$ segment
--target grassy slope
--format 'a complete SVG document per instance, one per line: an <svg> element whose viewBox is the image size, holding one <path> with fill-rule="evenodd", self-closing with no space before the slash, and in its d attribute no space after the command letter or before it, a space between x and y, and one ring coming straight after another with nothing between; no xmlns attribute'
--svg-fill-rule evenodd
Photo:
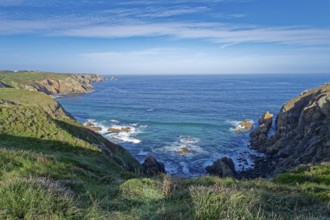
<svg viewBox="0 0 330 220"><path fill-rule="evenodd" d="M0 81L10 87L24 89L24 85L34 85L34 81L38 81L43 80L48 78L55 79L60 79L65 80L68 76L68 74L59 74L47 72L36 72L20 71L16 72L8 71L0 71Z"/></svg>
<svg viewBox="0 0 330 220"><path fill-rule="evenodd" d="M131 157L124 151L117 150L113 159L104 154L96 147L90 143L101 144L105 141L101 137L86 129L76 122L62 114L49 115L56 104L52 99L42 93L11 89L0 89L0 99L12 100L20 105L0 104L0 218L15 219L23 218L30 219L244 219L295 219L330 218L329 202L330 198L330 166L323 166L307 168L299 168L294 172L278 176L274 181L258 180L242 181L212 177L203 177L195 179L177 179L166 176L162 176L150 179L124 170L118 165L118 161L135 164Z"/></svg>

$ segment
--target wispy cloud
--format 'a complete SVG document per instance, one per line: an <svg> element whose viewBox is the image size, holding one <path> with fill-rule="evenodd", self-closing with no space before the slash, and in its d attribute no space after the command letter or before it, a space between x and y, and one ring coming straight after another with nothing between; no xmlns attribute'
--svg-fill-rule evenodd
<svg viewBox="0 0 330 220"><path fill-rule="evenodd" d="M194 51L189 49L179 48L148 48L143 50L121 51L112 51L93 53L86 53L81 55L82 62L88 62L88 67L92 70L97 70L108 73L145 74L174 74L183 73L197 74L206 73L210 74L229 73L273 73L280 72L293 73L297 71L297 63L302 68L299 72L312 72L319 68L324 70L324 56L314 55L310 53L306 54L298 54L293 51L289 52L280 52L276 54L260 53L238 54L232 55L217 53L213 53L209 51ZM330 67L328 63L326 66Z"/></svg>
<svg viewBox="0 0 330 220"><path fill-rule="evenodd" d="M27 33L56 36L65 36L89 38L128 38L141 37L150 38L162 36L171 39L197 39L211 42L221 44L220 48L225 48L240 43L268 43L315 46L322 45L330 45L330 27L326 28L295 26L269 26L229 23L227 19L221 18L240 18L245 16L245 14L237 13L227 14L219 12L220 20L213 21L203 18L204 14L208 14L208 16L213 16L214 14L210 7L205 5L215 4L222 4L225 2L239 2L240 0L205 0L202 5L198 0L190 0L190 4L186 4L189 0L160 1L151 1L147 0L135 1L115 1L111 2L103 0L92 1L88 0L79 1L69 0L64 4L63 1L57 0L50 1L36 0L4 0L0 2L0 6L10 6L14 5L23 7L13 11L4 11L0 16L0 35L5 35ZM39 10L31 11L24 10L25 6L44 7L50 7L52 13L39 13ZM79 8L79 4L84 5L83 10L71 10L73 5ZM181 15L184 19L175 19ZM133 6L127 7L122 7L129 4ZM136 6L142 4L146 7ZM186 15L191 15L188 20ZM85 7L89 5L94 7Z"/></svg>
<svg viewBox="0 0 330 220"><path fill-rule="evenodd" d="M133 23L110 25L99 25L67 30L57 33L57 34L61 35L83 37L121 38L138 37L149 37L166 36L181 39L201 39L223 44L230 44L239 42L244 43L272 43L291 44L314 45L330 45L330 29L322 29L306 27L269 27L251 26L237 25L222 23L183 23L171 22L169 23Z"/></svg>
<svg viewBox="0 0 330 220"><path fill-rule="evenodd" d="M242 43L240 42L234 42L232 43L224 44L220 46L220 49L224 49L231 46L236 45Z"/></svg>
<svg viewBox="0 0 330 220"><path fill-rule="evenodd" d="M208 22L146 22L134 19L132 20L116 20L113 24L111 17L107 18L101 17L88 17L72 16L55 17L50 19L39 20L0 20L0 34L7 34L30 33L39 33L47 35L99 38L121 38L144 37L156 37L163 36L175 39L199 39L227 45L240 43L268 43L291 44L307 45L311 46L316 45L330 45L330 28L319 28L294 26L266 27L254 25L242 25L226 23Z"/></svg>

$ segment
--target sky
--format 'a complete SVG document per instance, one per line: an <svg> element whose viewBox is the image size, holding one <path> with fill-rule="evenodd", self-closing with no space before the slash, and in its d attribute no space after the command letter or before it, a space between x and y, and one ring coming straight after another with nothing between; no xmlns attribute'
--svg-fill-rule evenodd
<svg viewBox="0 0 330 220"><path fill-rule="evenodd" d="M0 69L15 70L31 70L78 73L95 73L115 75L128 74L234 74L257 73L330 73L330 0L166 0L48 0L0 0Z"/></svg>

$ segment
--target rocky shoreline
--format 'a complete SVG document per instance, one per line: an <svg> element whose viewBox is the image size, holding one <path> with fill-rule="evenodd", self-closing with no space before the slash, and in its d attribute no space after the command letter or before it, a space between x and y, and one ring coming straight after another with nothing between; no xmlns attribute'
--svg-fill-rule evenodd
<svg viewBox="0 0 330 220"><path fill-rule="evenodd" d="M23 89L31 91L37 91L42 92L48 95L54 96L72 94L79 94L86 93L90 92L94 90L92 83L101 81L105 80L102 76L95 74L63 74L46 72L32 71L0 71L0 88L10 88Z"/></svg>
<svg viewBox="0 0 330 220"><path fill-rule="evenodd" d="M56 79L48 78L40 81L36 81L35 80L34 85L24 85L27 90L44 92L45 93L49 95L57 95L78 94L87 93L95 90L91 83L103 81L105 79L101 76L96 74L73 74L64 79Z"/></svg>
<svg viewBox="0 0 330 220"><path fill-rule="evenodd" d="M315 165L328 162L330 161L330 83L327 83L317 88L305 91L298 96L292 99L283 105L275 120L275 134L269 137L269 131L273 121L273 115L268 112L264 113L258 120L259 126L250 133L250 147L266 155L263 157L254 157L254 168L236 173L234 169L230 158L222 158L206 169L212 175L237 177L238 178L270 178L276 175L302 165Z"/></svg>
<svg viewBox="0 0 330 220"><path fill-rule="evenodd" d="M258 126L254 128L252 120L246 119L239 123L237 128L234 132L238 134L250 131L250 148L264 154L262 157L253 156L254 166L251 170L236 171L231 158L220 158L211 166L206 167L206 171L210 174L224 177L247 178L270 178L278 174L301 165L312 165L319 164L330 161L330 83L327 83L317 88L305 91L298 96L292 99L283 105L275 120L273 119L273 114L266 112L258 119ZM52 96L67 94L76 94L87 93L93 91L92 83L103 81L103 77L96 74L58 74L46 73L43 75L38 73L41 78L24 81L25 84L20 84L25 90L39 91ZM148 156L143 167L143 172L148 175L152 175L165 172L164 165L150 156ZM106 130L111 133L130 132L131 127L122 127L118 128L110 128ZM90 130L97 132L102 129L91 122L84 125ZM177 153L182 156L191 152L188 148L183 147ZM269 137L269 131L273 123L275 121L275 133ZM55 106L54 109L50 108L49 115L58 112L57 110L62 108ZM0 87L14 87L7 84L8 80L4 82L0 81ZM19 77L12 81L14 86L18 84Z"/></svg>

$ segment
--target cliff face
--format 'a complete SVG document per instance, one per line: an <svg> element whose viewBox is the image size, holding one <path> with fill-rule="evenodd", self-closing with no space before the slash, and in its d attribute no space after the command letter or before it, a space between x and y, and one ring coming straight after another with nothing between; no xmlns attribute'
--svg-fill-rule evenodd
<svg viewBox="0 0 330 220"><path fill-rule="evenodd" d="M47 78L43 80L37 81L35 81L33 85L25 85L25 89L27 89L33 91L40 91L45 93L49 95L66 94L73 94L86 93L90 92L94 89L91 83L96 82L103 81L103 78L101 76L94 74L80 74L78 75L71 75L64 79L57 79Z"/></svg>
<svg viewBox="0 0 330 220"><path fill-rule="evenodd" d="M272 137L268 137L259 145L251 143L251 147L265 153L267 158L262 162L257 163L257 168L262 170L262 166L270 171L269 175L274 175L284 170L289 169L302 164L317 163L330 161L330 83L327 83L322 86L304 92L300 95L287 102L281 109L276 119L276 132ZM252 140L258 138L252 132Z"/></svg>
<svg viewBox="0 0 330 220"><path fill-rule="evenodd" d="M8 71L0 71L0 87L9 87L13 88L24 89L32 91L38 91L43 92L49 95L68 94L75 94L91 92L94 89L91 83L95 82L104 81L103 77L96 74L60 74L44 72L40 72L20 71L16 72Z"/></svg>

